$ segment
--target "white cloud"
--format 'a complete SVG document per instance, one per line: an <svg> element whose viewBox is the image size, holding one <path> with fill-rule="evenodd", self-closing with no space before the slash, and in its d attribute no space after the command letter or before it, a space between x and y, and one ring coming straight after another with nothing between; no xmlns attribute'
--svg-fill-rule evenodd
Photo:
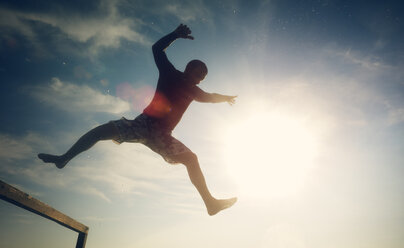
<svg viewBox="0 0 404 248"><path fill-rule="evenodd" d="M110 218L95 216L86 216L79 218L86 221L97 222L106 222L119 221L119 219L117 218Z"/></svg>
<svg viewBox="0 0 404 248"><path fill-rule="evenodd" d="M51 44L56 44L57 49L66 52L73 52L79 55L87 56L93 59L97 57L103 50L110 48L119 48L124 40L147 46L152 44L148 37L140 32L140 27L144 25L143 21L135 16L127 17L119 11L119 8L127 8L153 17L154 18L158 17L162 19L174 16L181 22L185 23L196 22L203 22L212 24L212 12L202 0L192 1L176 1L168 3L154 2L152 8L147 8L143 5L149 6L145 3L134 3L121 0L101 0L97 9L90 14L70 11L60 11L63 6L52 12L39 12L15 10L4 8L0 8L0 27L2 30L2 36L6 37L17 32L26 37L35 47L34 51L37 56L51 55L48 50L47 44L40 41L41 34L37 31L32 23L36 22L42 24L50 26L61 32L54 32L52 36ZM85 50L80 50L79 46L69 44L69 40L85 45Z"/></svg>
<svg viewBox="0 0 404 248"><path fill-rule="evenodd" d="M0 27L7 27L12 28L19 31L20 32L25 36L31 38L33 38L35 35L31 27L20 19L18 14L19 13L14 11L0 8Z"/></svg>
<svg viewBox="0 0 404 248"><path fill-rule="evenodd" d="M104 200L110 203L111 203L111 201L103 192L96 188L91 186L87 187L77 187L79 188L75 189L81 193L91 195L95 195L93 196L99 197Z"/></svg>
<svg viewBox="0 0 404 248"><path fill-rule="evenodd" d="M10 186L12 186L18 189L23 192L28 194L32 196L39 197L43 196L43 193L41 192L36 191L32 191L32 189L27 188L19 184L13 184Z"/></svg>
<svg viewBox="0 0 404 248"><path fill-rule="evenodd" d="M18 160L30 158L34 155L34 151L33 147L35 147L39 145L43 146L47 146L46 142L44 142L41 136L35 133L31 132L24 136L25 137L16 138L6 134L0 134L0 140L3 142L0 142L0 159L13 160L17 159Z"/></svg>
<svg viewBox="0 0 404 248"><path fill-rule="evenodd" d="M285 53L284 57L270 56L264 52L262 56L267 56L265 69L274 65L277 69L284 66L284 72L280 76L260 69L262 65L254 61L260 61L260 57L247 57L236 62L232 66L238 74L233 75L234 80L229 88L237 84L240 93L239 100L235 107L244 104L244 101L261 101L271 107L277 107L295 114L313 118L315 122L330 129L334 128L359 127L370 128L378 126L384 126L404 121L403 111L404 107L403 95L400 91L403 77L400 71L400 65L390 65L375 55L369 54L362 55L360 51L348 50L327 44L325 47L310 51L302 63L292 55ZM221 81L228 80L226 75ZM254 82L254 87L251 87L251 82Z"/></svg>
<svg viewBox="0 0 404 248"><path fill-rule="evenodd" d="M24 12L5 9L0 9L0 26L10 28L13 32L17 31L21 33L33 43L37 43L36 38L37 35L32 27L27 21L34 21L49 25L58 29L64 34L66 34L72 41L89 44L88 55L91 57L97 56L102 49L107 48L116 48L120 47L122 39L145 45L149 45L150 43L147 38L136 30L142 24L139 20L122 16L119 12L117 8L118 1L101 1L99 7L98 11L107 15L93 16L83 14L65 13L46 13Z"/></svg>
<svg viewBox="0 0 404 248"><path fill-rule="evenodd" d="M317 110L322 116L327 117L329 123L334 126L344 126L369 127L381 126L404 121L402 94L394 90L399 88L401 74L399 67L384 62L381 58L371 54L362 54L358 51L339 48L331 48L327 46L314 52L312 58L307 58L304 67L290 69L298 71L295 75L279 83L274 83L276 93L285 106L290 104L293 108L308 111Z"/></svg>
<svg viewBox="0 0 404 248"><path fill-rule="evenodd" d="M32 45L37 56L43 56L44 54L48 54L46 50L41 45L36 34L30 25L22 18L18 12L6 9L0 8L0 27L1 33L0 37L5 38L8 46L13 47L19 45L17 41L12 36L15 32L19 32L23 36L30 41Z"/></svg>
<svg viewBox="0 0 404 248"><path fill-rule="evenodd" d="M66 111L73 112L79 111L86 112L102 112L116 114L124 113L130 110L130 104L127 102L117 97L102 93L85 85L77 85L70 83L61 82L58 78L52 78L51 84L46 86L40 86L30 89L30 94L35 98L42 102Z"/></svg>
<svg viewBox="0 0 404 248"><path fill-rule="evenodd" d="M26 157L27 155L32 153L32 147L27 144L26 143L11 139L9 136L1 134L0 138L2 141L0 144L0 158L13 159L22 159Z"/></svg>
<svg viewBox="0 0 404 248"><path fill-rule="evenodd" d="M162 186L168 180L179 180L181 185L181 179L187 180L187 175L185 169L181 167L176 169L166 165L163 159L146 147L140 144L122 144L118 146L110 142L102 142L93 150L88 153L89 158L84 160L79 158L69 165L69 170L72 170L75 175L79 175L81 181L89 182L93 185L106 185L109 191L116 195L144 195L150 192L165 192L170 191ZM81 166L76 166L79 162Z"/></svg>
<svg viewBox="0 0 404 248"><path fill-rule="evenodd" d="M184 3L179 2L175 3L170 2L163 8L164 12L173 15L179 19L179 20L185 24L196 20L208 21L211 20L212 15L210 11L204 4L202 1L188 1Z"/></svg>
<svg viewBox="0 0 404 248"><path fill-rule="evenodd" d="M336 89L339 88L340 105L349 108L358 110L356 115L351 115L360 118L367 118L367 124L373 124L392 125L404 121L404 114L403 95L398 89L403 87L398 86L402 83L403 73L401 69L402 65L393 65L386 63L380 58L374 55L362 55L356 51L348 50L344 52L333 51L336 56L342 56L346 66L353 70L352 75L336 76L335 84L331 85ZM330 90L334 94L339 92Z"/></svg>
<svg viewBox="0 0 404 248"><path fill-rule="evenodd" d="M385 69L389 67L385 64L381 62L380 58L379 58L375 56L361 56L357 54L350 49L348 51L336 53L341 56L347 61L354 64L359 65L364 68L370 70Z"/></svg>

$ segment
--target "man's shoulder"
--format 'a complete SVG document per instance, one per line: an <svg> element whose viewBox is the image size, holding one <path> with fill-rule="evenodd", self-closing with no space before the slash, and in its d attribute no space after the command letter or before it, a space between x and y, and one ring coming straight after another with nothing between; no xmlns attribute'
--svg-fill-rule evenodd
<svg viewBox="0 0 404 248"><path fill-rule="evenodd" d="M160 70L160 75L163 75L167 77L171 77L182 78L183 76L183 72L182 72L178 70L172 65L168 67L167 67L162 70Z"/></svg>
<svg viewBox="0 0 404 248"><path fill-rule="evenodd" d="M180 71L174 67L174 72L172 73L174 73L181 77L184 77L184 73Z"/></svg>
<svg viewBox="0 0 404 248"><path fill-rule="evenodd" d="M190 86L189 84L188 92L190 92L190 93L194 99L199 98L204 95L205 92L200 88L196 85L195 84L191 84Z"/></svg>

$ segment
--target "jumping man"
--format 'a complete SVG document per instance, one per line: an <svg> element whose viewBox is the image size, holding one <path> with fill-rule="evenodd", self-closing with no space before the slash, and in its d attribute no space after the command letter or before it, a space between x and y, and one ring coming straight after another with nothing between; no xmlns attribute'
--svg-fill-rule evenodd
<svg viewBox="0 0 404 248"><path fill-rule="evenodd" d="M200 102L212 103L227 102L231 105L235 103L235 96L230 96L205 92L197 86L205 77L208 71L206 66L202 61L193 60L188 63L184 72L178 71L168 60L165 50L172 42L179 38L189 39L193 40L190 29L186 25L180 24L174 31L157 41L152 47L154 58L159 71L159 77L156 92L151 102L138 117L133 120L128 120L124 118L101 125L84 134L65 154L59 156L41 153L37 156L47 163L54 163L60 170L72 159L80 153L90 148L100 140L112 140L119 144L123 142L137 142L145 145L155 152L159 154L169 163L173 164L180 163L185 165L191 181L201 196L206 206L209 215L214 215L220 211L232 206L238 198L222 199L217 199L212 196L208 189L196 155L187 147L171 135L172 131L179 122L187 108L193 100Z"/></svg>

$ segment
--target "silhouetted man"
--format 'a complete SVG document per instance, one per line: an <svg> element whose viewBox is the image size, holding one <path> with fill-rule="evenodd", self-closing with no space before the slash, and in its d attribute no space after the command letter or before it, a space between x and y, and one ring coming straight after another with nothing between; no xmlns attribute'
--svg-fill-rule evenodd
<svg viewBox="0 0 404 248"><path fill-rule="evenodd" d="M38 154L38 157L47 163L54 163L60 170L73 158L80 153L90 148L100 140L113 140L119 144L123 142L136 142L144 144L160 155L169 163L183 163L186 167L191 181L200 194L206 206L209 215L213 215L231 206L236 202L237 198L223 199L215 199L211 194L208 189L196 155L187 147L171 135L172 131L181 119L184 113L192 101L212 103L227 102L232 105L235 101L235 96L230 96L205 92L197 86L205 77L208 71L206 66L202 61L193 60L188 63L184 72L177 71L167 58L165 50L172 42L179 38L192 39L191 30L185 25L180 24L172 33L165 36L155 43L152 48L155 61L159 71L159 77L156 92L151 102L138 117L133 120L128 120L124 118L101 125L91 130L85 134L64 154L60 156L45 154Z"/></svg>

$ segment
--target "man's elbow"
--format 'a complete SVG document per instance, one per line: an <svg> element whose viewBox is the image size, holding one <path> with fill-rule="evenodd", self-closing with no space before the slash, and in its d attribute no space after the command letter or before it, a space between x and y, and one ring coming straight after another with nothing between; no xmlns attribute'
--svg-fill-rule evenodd
<svg viewBox="0 0 404 248"><path fill-rule="evenodd" d="M156 43L156 45L155 43L152 47L152 51L154 56L162 56L160 55L164 53L164 49L162 49L160 45Z"/></svg>
<svg viewBox="0 0 404 248"><path fill-rule="evenodd" d="M158 49L157 43L156 43L152 45L152 52L155 53L159 50Z"/></svg>

